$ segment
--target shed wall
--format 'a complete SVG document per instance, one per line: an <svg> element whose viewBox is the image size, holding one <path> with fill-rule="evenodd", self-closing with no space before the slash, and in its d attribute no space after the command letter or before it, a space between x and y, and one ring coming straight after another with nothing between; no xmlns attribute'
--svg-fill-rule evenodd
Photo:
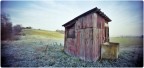
<svg viewBox="0 0 144 68"><path fill-rule="evenodd" d="M92 13L88 15L83 17L79 18L74 25L75 34L75 38L69 38L67 37L67 33L69 29L73 29L71 28L66 28L65 33L65 52L69 54L80 58L84 60L90 61L94 61L98 60L100 56L100 52L101 50L100 51L101 44L105 42L106 37L104 36L106 36L105 29L104 25L106 22L102 17L95 13Z"/></svg>

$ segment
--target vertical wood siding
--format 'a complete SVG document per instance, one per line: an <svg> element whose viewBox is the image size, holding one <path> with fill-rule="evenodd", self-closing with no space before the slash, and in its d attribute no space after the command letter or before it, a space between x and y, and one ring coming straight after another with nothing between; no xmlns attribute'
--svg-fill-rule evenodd
<svg viewBox="0 0 144 68"><path fill-rule="evenodd" d="M93 42L92 44L92 36L93 38L92 33L92 29L91 28L87 28L86 30L85 28L85 59L90 61L91 60L91 56L92 46Z"/></svg>
<svg viewBox="0 0 144 68"><path fill-rule="evenodd" d="M83 29L81 29L80 38L81 36L80 45L81 43L80 48L80 55L79 56L80 58L85 60L85 41L84 43L85 39L85 30Z"/></svg>
<svg viewBox="0 0 144 68"><path fill-rule="evenodd" d="M99 59L100 57L100 50L101 52L100 48L102 43L105 42L105 29L104 25L106 21L101 17L95 13L92 13L90 14L80 18L78 20L77 19L75 24L74 26L75 34L75 38L67 38L67 35L65 35L66 39L65 37L65 51L68 51L65 53L70 53L68 54L76 56L84 60L91 61L95 61ZM67 30L66 28L65 34L67 34Z"/></svg>

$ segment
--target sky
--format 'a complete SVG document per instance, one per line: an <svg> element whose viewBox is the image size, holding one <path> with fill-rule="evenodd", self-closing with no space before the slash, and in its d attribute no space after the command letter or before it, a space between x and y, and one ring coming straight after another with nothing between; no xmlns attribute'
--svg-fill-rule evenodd
<svg viewBox="0 0 144 68"><path fill-rule="evenodd" d="M51 1L2 1L1 9L2 13L4 12L10 15L11 22L15 25L16 24L20 24L25 27L30 26L36 29L40 29L51 30L53 31L57 29L62 30L64 30L64 26L63 28L62 25L76 17L81 14L93 8L97 7L101 9L101 11L105 13L105 14L113 21L109 22L109 26L110 36L127 36L125 35L135 36L142 35L143 17L143 3L139 1L78 1L74 0L70 1L57 1L53 0Z"/></svg>

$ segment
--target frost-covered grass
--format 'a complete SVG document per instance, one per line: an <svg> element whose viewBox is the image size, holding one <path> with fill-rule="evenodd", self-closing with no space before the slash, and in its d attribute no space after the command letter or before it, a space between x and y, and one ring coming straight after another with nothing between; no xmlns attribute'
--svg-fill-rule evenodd
<svg viewBox="0 0 144 68"><path fill-rule="evenodd" d="M140 46L134 45L127 47L120 47L120 51L119 58L116 60L103 60L95 62L89 62L81 60L75 57L70 56L64 53L63 46L63 40L52 39L34 35L28 35L24 36L21 36L21 39L16 41L10 42L6 41L2 42L2 51L1 49L2 55L1 53L2 59L2 67L131 67L140 66L143 61L142 49L142 45ZM124 46L126 45L122 45L120 46Z"/></svg>
<svg viewBox="0 0 144 68"><path fill-rule="evenodd" d="M34 36L30 35L27 35L29 36L23 36L22 35L21 40L13 41L12 42L4 41L2 43L2 48L1 46L2 50L1 52L2 54L1 53L2 59L2 66L10 66L15 67L20 66L24 67L23 66L49 66L49 64L52 62L48 62L53 59L47 57L52 56L52 54L51 56L52 51L58 51L58 49L62 50L63 46L63 40L57 40L49 39L38 36L32 35ZM45 48L48 46L48 49ZM56 47L58 48L55 48Z"/></svg>

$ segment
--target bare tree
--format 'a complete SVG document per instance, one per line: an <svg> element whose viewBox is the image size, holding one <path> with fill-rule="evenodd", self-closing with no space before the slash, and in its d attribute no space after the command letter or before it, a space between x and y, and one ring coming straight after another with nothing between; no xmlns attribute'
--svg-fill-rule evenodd
<svg viewBox="0 0 144 68"><path fill-rule="evenodd" d="M2 14L1 15L1 40L7 40L12 38L12 23L10 21L9 15L8 15L4 13Z"/></svg>

